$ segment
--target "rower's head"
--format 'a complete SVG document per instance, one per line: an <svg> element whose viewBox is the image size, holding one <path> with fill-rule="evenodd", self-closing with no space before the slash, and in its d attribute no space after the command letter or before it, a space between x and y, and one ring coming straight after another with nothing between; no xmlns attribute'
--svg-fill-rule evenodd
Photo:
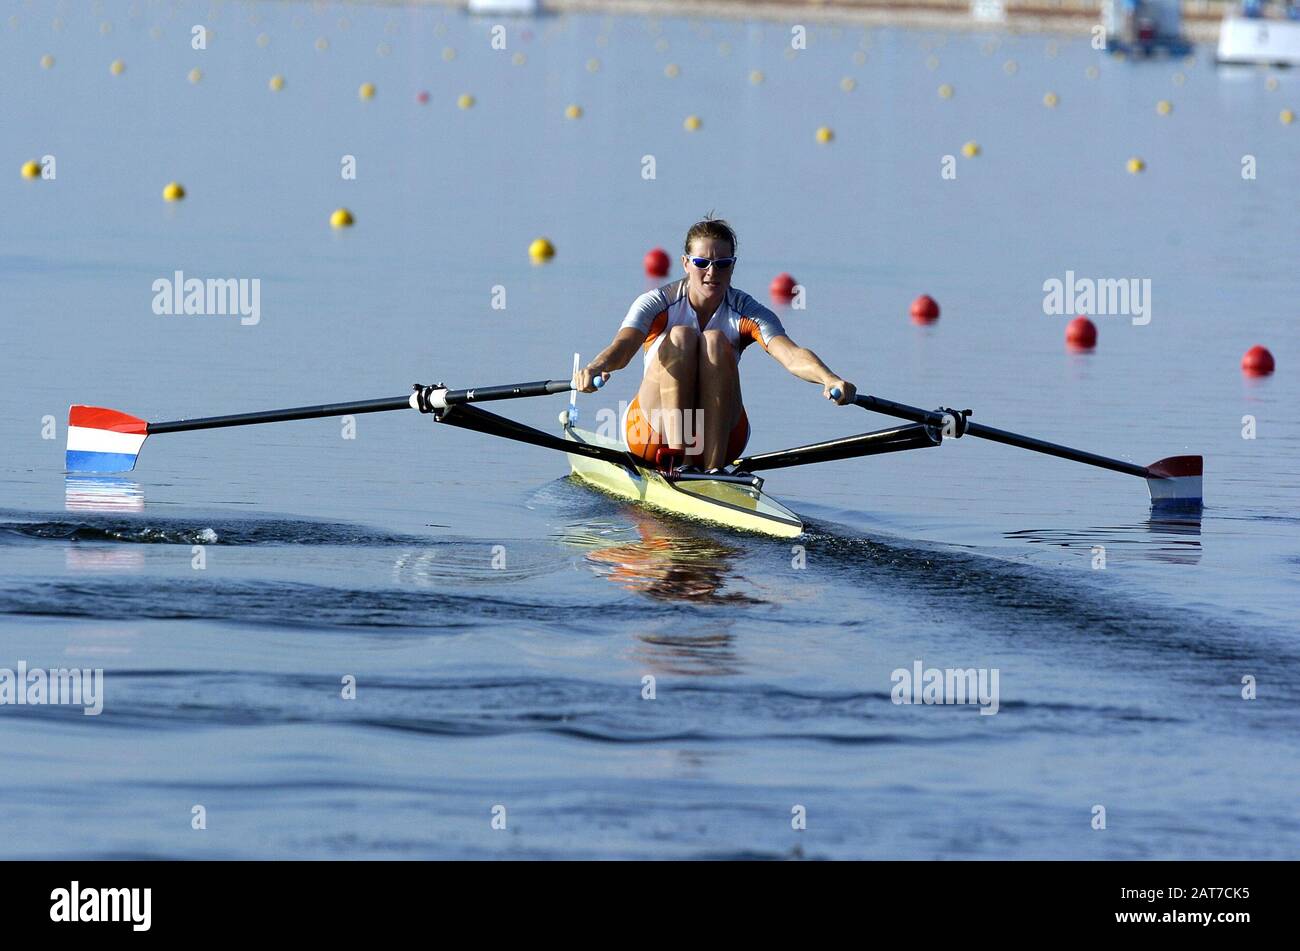
<svg viewBox="0 0 1300 951"><path fill-rule="evenodd" d="M721 301L730 286L735 266L736 242L735 232L725 220L707 217L692 225L687 232L682 260L692 298L699 301Z"/></svg>

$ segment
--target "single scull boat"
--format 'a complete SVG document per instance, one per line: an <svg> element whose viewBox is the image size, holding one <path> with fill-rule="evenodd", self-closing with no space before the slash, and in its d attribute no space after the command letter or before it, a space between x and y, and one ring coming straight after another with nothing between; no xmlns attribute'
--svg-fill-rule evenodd
<svg viewBox="0 0 1300 951"><path fill-rule="evenodd" d="M938 446L947 438L974 436L1145 479L1154 506L1200 507L1202 499L1202 456L1175 456L1145 467L968 421L971 412L943 408L930 411L862 394L853 400L859 407L910 422L909 424L737 459L721 474L710 475L660 471L631 455L620 441L577 428L578 412L570 381L549 381L453 390L442 384L413 386L412 394L397 397L316 405L223 416L150 422L113 409L81 405L70 406L65 465L68 473L118 473L133 469L146 437L157 434L409 409L432 415L434 421L567 453L573 476L612 495L674 515L701 520L729 528L790 539L804 532L801 518L764 492L759 471ZM571 392L570 406L560 414L563 435L548 433L479 408L475 403L557 394Z"/></svg>

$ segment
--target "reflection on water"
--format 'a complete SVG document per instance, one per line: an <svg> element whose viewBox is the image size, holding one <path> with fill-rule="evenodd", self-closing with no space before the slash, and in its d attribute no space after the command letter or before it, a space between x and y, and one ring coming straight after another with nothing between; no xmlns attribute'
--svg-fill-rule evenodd
<svg viewBox="0 0 1300 951"><path fill-rule="evenodd" d="M738 579L733 563L744 550L687 521L659 518L637 507L627 506L621 510L625 517L617 522L596 518L570 524L557 536L561 543L585 549L586 564L598 575L625 589L659 600L714 604L762 604L762 600L738 591L725 591L727 584Z"/></svg>
<svg viewBox="0 0 1300 951"><path fill-rule="evenodd" d="M1049 529L1028 529L1004 533L1004 537L1034 544L1045 544L1070 549L1083 549L1089 551L1098 546L1110 550L1118 549L1126 556L1174 564L1197 564L1201 557L1201 515L1197 512L1154 514L1146 521L1128 526L1110 526L1071 530Z"/></svg>
<svg viewBox="0 0 1300 951"><path fill-rule="evenodd" d="M65 478L65 506L67 511L90 512L140 512L144 510L144 498L142 488L138 483L116 476L70 476Z"/></svg>
<svg viewBox="0 0 1300 951"><path fill-rule="evenodd" d="M735 647L735 635L715 630L695 632L664 631L656 632L644 632L636 634L637 646L633 655L655 674L673 674L689 676L724 676L742 673L743 665Z"/></svg>
<svg viewBox="0 0 1300 951"><path fill-rule="evenodd" d="M97 545L93 547L81 545L74 542L67 547L65 554L65 567L71 571L137 571L144 567L144 553L136 548Z"/></svg>

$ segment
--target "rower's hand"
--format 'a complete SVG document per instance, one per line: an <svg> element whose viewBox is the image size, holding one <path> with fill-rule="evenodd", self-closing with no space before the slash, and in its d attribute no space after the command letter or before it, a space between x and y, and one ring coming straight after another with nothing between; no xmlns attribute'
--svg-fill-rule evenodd
<svg viewBox="0 0 1300 951"><path fill-rule="evenodd" d="M840 379L825 384L823 394L825 398L833 401L840 405L852 403L856 395L856 387L847 381Z"/></svg>
<svg viewBox="0 0 1300 951"><path fill-rule="evenodd" d="M580 392L588 393L595 392L598 387L603 385L609 378L610 374L604 371L595 371L587 367L579 370L572 379L571 385ZM597 378L601 379L599 383L594 382Z"/></svg>

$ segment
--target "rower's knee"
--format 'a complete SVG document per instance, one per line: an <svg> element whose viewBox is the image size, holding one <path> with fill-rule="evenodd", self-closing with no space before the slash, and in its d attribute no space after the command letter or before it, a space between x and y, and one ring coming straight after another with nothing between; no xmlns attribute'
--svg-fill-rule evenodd
<svg viewBox="0 0 1300 951"><path fill-rule="evenodd" d="M735 355L729 341L724 332L717 330L706 330L701 336L701 350L706 360L713 365L735 364Z"/></svg>
<svg viewBox="0 0 1300 951"><path fill-rule="evenodd" d="M694 366L696 362L700 344L700 335L698 330L688 325L676 325L669 329L663 343L658 349L659 362L667 368Z"/></svg>

